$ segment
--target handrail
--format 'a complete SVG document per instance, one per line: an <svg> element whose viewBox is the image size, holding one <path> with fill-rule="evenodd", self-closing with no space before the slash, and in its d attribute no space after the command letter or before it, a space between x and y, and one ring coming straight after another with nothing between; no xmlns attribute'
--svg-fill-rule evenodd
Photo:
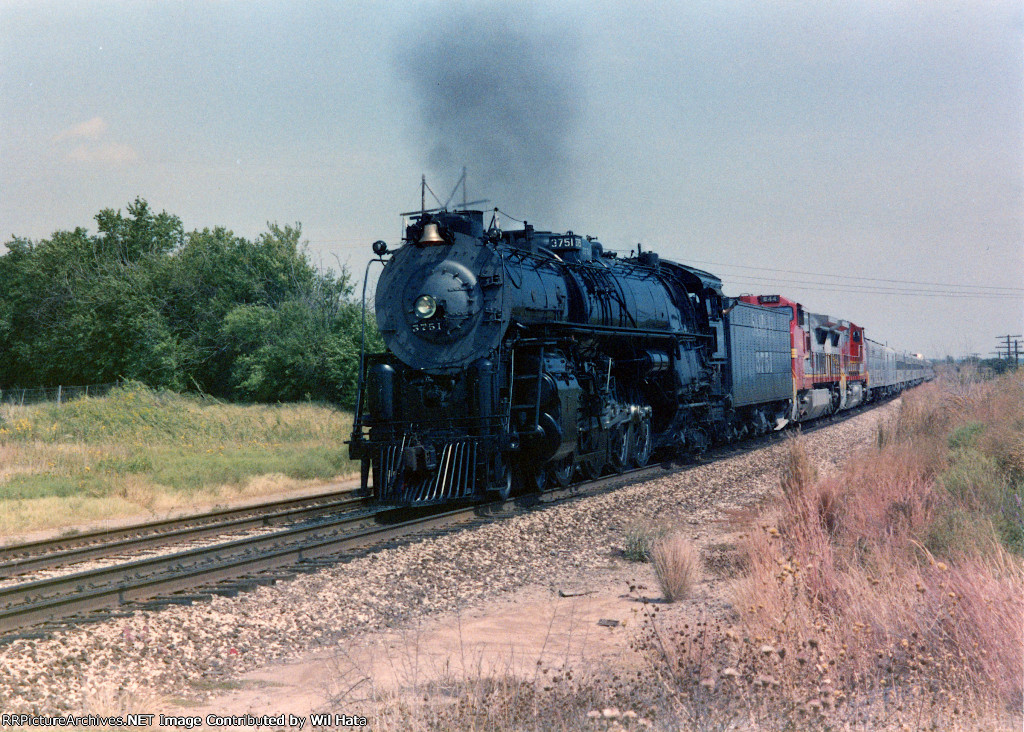
<svg viewBox="0 0 1024 732"><path fill-rule="evenodd" d="M353 429L355 433L356 425L359 424L362 412L362 400L365 387L365 341L366 319L366 291L370 266L375 262L385 264L382 253L378 258L368 261L364 274L364 278L362 287L360 357L359 366L359 373L357 383L357 397Z"/></svg>

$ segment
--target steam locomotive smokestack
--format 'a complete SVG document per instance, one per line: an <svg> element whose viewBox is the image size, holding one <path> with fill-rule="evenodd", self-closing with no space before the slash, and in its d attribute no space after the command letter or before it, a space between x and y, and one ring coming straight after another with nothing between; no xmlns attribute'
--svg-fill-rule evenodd
<svg viewBox="0 0 1024 732"><path fill-rule="evenodd" d="M453 179L464 164L478 183L471 195L488 198L508 212L550 223L571 190L572 170L570 145L582 100L575 78L580 66L572 32L547 18L543 22L523 11L511 19L507 8L445 8L432 14L428 33L422 24L410 31L405 38L415 38L396 53L399 71L409 82L430 150L426 162L434 174Z"/></svg>

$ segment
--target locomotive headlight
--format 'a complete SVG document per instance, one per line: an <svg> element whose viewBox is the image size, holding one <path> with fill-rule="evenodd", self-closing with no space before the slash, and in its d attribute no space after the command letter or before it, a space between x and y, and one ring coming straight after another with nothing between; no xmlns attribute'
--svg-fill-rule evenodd
<svg viewBox="0 0 1024 732"><path fill-rule="evenodd" d="M416 299L414 306L414 311L417 317L423 319L431 318L435 315L437 308L437 304L435 298L429 295L422 295Z"/></svg>

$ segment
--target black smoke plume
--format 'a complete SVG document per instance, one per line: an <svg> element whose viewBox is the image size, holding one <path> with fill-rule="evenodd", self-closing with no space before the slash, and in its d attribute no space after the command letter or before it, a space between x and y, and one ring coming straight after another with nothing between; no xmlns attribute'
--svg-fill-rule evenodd
<svg viewBox="0 0 1024 732"><path fill-rule="evenodd" d="M582 102L577 80L579 58L569 27L504 7L453 9L447 6L421 19L403 37L403 45L397 55L399 69L411 87L427 143L428 182L443 200L466 166L468 173L470 199L485 198L511 215L553 227L571 190L572 173L571 144Z"/></svg>

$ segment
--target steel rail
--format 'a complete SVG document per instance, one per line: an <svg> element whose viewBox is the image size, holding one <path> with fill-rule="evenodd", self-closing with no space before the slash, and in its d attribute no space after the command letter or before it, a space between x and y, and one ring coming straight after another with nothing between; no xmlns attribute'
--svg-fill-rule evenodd
<svg viewBox="0 0 1024 732"><path fill-rule="evenodd" d="M250 578L254 573L306 564L313 559L372 542L379 542L452 521L479 515L481 506L472 506L393 524L340 533L343 526L373 519L372 515L352 517L324 525L286 529L270 535L244 538L221 544L84 572L0 588L0 635L46 622L160 597L165 594L195 589L228 579Z"/></svg>
<svg viewBox="0 0 1024 732"><path fill-rule="evenodd" d="M147 531L140 535L131 535L121 539L127 529L119 529L112 532L113 540L101 541L108 535L103 532L94 532L95 542L69 548L23 556L0 562L0 580L29 572L75 564L91 559L113 556L174 543L181 543L234 532L278 525L284 523L368 505L368 498L350 497L318 502L311 504L309 500L294 499L240 509L233 509L136 526ZM207 520L194 526L188 525L202 520ZM163 530L157 531L154 526L160 526Z"/></svg>
<svg viewBox="0 0 1024 732"><path fill-rule="evenodd" d="M98 529L29 542L0 545L0 562L7 562L26 556L61 551L96 543L117 541L126 538L172 531L190 525L232 520L240 517L319 504L325 501L331 502L352 494L353 490L348 489L319 494L231 508L220 508L209 511L105 529Z"/></svg>
<svg viewBox="0 0 1024 732"><path fill-rule="evenodd" d="M216 561L223 556L243 556L251 560L261 552L272 551L282 545L300 545L317 537L342 531L351 526L373 520L377 514L360 512L355 514L335 518L325 523L285 528L272 533L240 538L207 546L188 549L172 553L138 559L120 564L0 587L0 632L5 628L3 620L10 613L16 613L18 607L58 597L86 594L95 589L109 587L124 588L158 575L186 572L189 568Z"/></svg>

